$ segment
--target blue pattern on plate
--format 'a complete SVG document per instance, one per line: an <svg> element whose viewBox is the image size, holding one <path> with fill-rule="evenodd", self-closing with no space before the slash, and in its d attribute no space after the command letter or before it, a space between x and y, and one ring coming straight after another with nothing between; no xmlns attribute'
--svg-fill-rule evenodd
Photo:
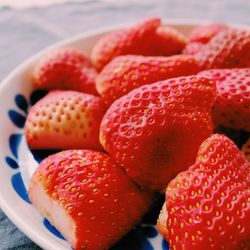
<svg viewBox="0 0 250 250"><path fill-rule="evenodd" d="M32 92L29 99L30 101L31 106L32 106L39 100L47 94L49 92L46 90L36 90Z"/></svg>
<svg viewBox="0 0 250 250"><path fill-rule="evenodd" d="M18 158L18 149L22 136L22 134L13 134L9 137L9 141L10 149L12 153L15 157L16 158Z"/></svg>
<svg viewBox="0 0 250 250"><path fill-rule="evenodd" d="M157 236L158 234L157 230L153 227L151 226L147 226L149 225L141 227L142 232L143 230L144 235L145 235L149 238L153 238Z"/></svg>
<svg viewBox="0 0 250 250"><path fill-rule="evenodd" d="M15 102L18 108L25 112L26 115L28 112L28 103L26 99L23 95L19 94L17 96L16 94L15 101Z"/></svg>
<svg viewBox="0 0 250 250"><path fill-rule="evenodd" d="M44 226L53 234L59 238L64 239L62 240L66 240L64 238L58 230L46 219L44 219L43 222Z"/></svg>
<svg viewBox="0 0 250 250"><path fill-rule="evenodd" d="M162 242L162 250L169 250L169 246L168 242L163 239Z"/></svg>
<svg viewBox="0 0 250 250"><path fill-rule="evenodd" d="M25 123L26 117L23 115L14 110L9 110L8 114L11 120L14 124L15 125L19 128L23 128Z"/></svg>
<svg viewBox="0 0 250 250"><path fill-rule="evenodd" d="M6 163L13 169L15 169L19 168L19 166L17 162L15 160L8 156L6 156L5 159Z"/></svg>
<svg viewBox="0 0 250 250"><path fill-rule="evenodd" d="M144 217L142 221L143 225L138 225L135 229L131 231L119 242L111 249L113 250L154 250L153 246L150 240L156 237L161 237L157 231L154 226L164 199L164 197L160 197L159 202L156 202L154 208ZM20 111L26 113L24 115L14 110L9 110L8 113L10 119L13 123L17 127L22 129L24 126L29 107L29 105L33 105L41 98L46 95L47 91L45 90L36 90L32 92L29 98L29 103L23 95L19 94L15 96L14 101L17 107ZM21 198L26 202L30 203L27 190L26 189L23 182L22 177L20 172L16 172L11 176L11 181L13 188L19 196ZM23 134L11 134L9 138L9 144L10 150L14 157L18 160L18 149ZM51 154L55 153L57 151L41 150L36 150L31 152L38 163L46 157ZM64 240L64 238L56 228L50 224L50 223L46 218L42 221L44 225L51 233L59 238ZM14 170L19 168L18 161L7 155L5 158L7 164ZM162 244L162 250L168 250L169 248L167 242L161 238Z"/></svg>
<svg viewBox="0 0 250 250"><path fill-rule="evenodd" d="M142 231L140 226L138 226L138 227L130 232L120 241L113 247L110 249L115 250L154 250L153 247Z"/></svg>
<svg viewBox="0 0 250 250"><path fill-rule="evenodd" d="M24 185L20 172L16 173L12 176L11 181L13 187L16 192L19 196L20 197L25 201L29 203L30 203L29 196L28 198L28 193Z"/></svg>

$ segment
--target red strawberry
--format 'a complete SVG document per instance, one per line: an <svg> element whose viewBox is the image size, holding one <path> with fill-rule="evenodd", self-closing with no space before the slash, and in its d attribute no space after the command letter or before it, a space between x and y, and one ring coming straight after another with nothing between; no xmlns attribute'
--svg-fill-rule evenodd
<svg viewBox="0 0 250 250"><path fill-rule="evenodd" d="M233 29L228 30L220 32L216 35L205 45L203 49L199 51L196 55L197 60L200 62L201 67L205 69L218 68L222 68L245 67L250 67L250 31Z"/></svg>
<svg viewBox="0 0 250 250"><path fill-rule="evenodd" d="M59 90L50 92L33 106L30 111L25 124L25 133L28 144L32 149L55 149L86 148L102 149L98 139L100 123L105 111L104 105L100 97L74 91L61 91Z"/></svg>
<svg viewBox="0 0 250 250"><path fill-rule="evenodd" d="M216 125L222 125L226 127L237 129L243 129L250 132L250 68L245 68L241 69L225 69L209 70L199 73L199 75L216 80L218 93L217 99L214 105L213 116Z"/></svg>
<svg viewBox="0 0 250 250"><path fill-rule="evenodd" d="M96 95L95 80L97 73L95 69L92 65L89 59L84 56L81 52L75 49L71 48L62 48L48 53L44 56L41 59L36 66L34 72L33 77L33 81L36 86L41 88L52 89L66 89L75 90L92 94Z"/></svg>
<svg viewBox="0 0 250 250"><path fill-rule="evenodd" d="M185 46L187 42L187 40L186 36L177 30L171 27L167 26L163 25L165 26L159 26L156 31L155 39L154 40L151 48L150 49L152 52L148 55L163 56L169 56L177 54L180 54L182 50Z"/></svg>
<svg viewBox="0 0 250 250"><path fill-rule="evenodd" d="M157 81L175 77L180 76L196 74L200 70L198 63L190 56L179 55L168 57L149 57L128 55L126 56L120 56L114 59L102 70L97 79L96 86L99 93L104 99L106 103L111 104L115 100L120 97L126 94L132 90L143 85L153 83Z"/></svg>
<svg viewBox="0 0 250 250"><path fill-rule="evenodd" d="M211 134L213 128L210 115L213 102L215 98L215 85L213 81L206 78L193 76L176 78L143 86L130 92L130 93L115 101L107 111L102 121L100 129L100 142L110 155L126 170L128 175L145 189L156 190L160 190L164 188L169 181L188 166L193 163L200 143Z"/></svg>
<svg viewBox="0 0 250 250"><path fill-rule="evenodd" d="M68 150L50 156L43 161L38 168L32 178L29 190L30 200L41 213L44 216L58 229L75 250L84 249L91 250L106 249L112 245L124 235L138 223L142 216L147 210L151 202L151 195L141 191L111 159L107 154L95 151L87 150Z"/></svg>
<svg viewBox="0 0 250 250"><path fill-rule="evenodd" d="M205 25L199 26L193 30L192 31L189 36L189 41L192 42L207 43L209 40L220 32L223 31L227 30L230 28L226 25L221 23L211 23Z"/></svg>
<svg viewBox="0 0 250 250"><path fill-rule="evenodd" d="M182 52L182 54L187 55L194 55L200 51L200 50L204 48L205 45L203 43L199 42L189 42L191 43L187 43L187 44L184 48Z"/></svg>
<svg viewBox="0 0 250 250"><path fill-rule="evenodd" d="M181 51L186 43L186 38L181 33L176 30L172 28L166 27L161 27L160 24L161 22L159 18L152 18L131 27L118 30L107 34L100 38L100 39L93 48L91 57L93 62L98 69L102 69L111 59L117 56L130 54L137 55L145 55L152 56L163 55L167 56L182 52Z"/></svg>
<svg viewBox="0 0 250 250"><path fill-rule="evenodd" d="M189 36L189 40L182 52L182 54L189 55L193 55L197 53L202 49L204 48L206 43L207 43L216 35L220 32L223 31L230 29L227 25L219 23L212 23L205 25L199 26L193 30Z"/></svg>
<svg viewBox="0 0 250 250"><path fill-rule="evenodd" d="M186 171L181 173L173 180L169 183L166 193L166 201L164 208L158 222L159 227L165 238L170 244L170 248L178 250L183 249L189 250L194 249L225 249L229 250L244 249L250 249L250 165L244 158L242 154L233 142L223 135L215 134L210 137L201 145L196 159L196 163Z"/></svg>
<svg viewBox="0 0 250 250"><path fill-rule="evenodd" d="M245 157L248 161L250 164L250 137L247 142L243 145L241 150Z"/></svg>

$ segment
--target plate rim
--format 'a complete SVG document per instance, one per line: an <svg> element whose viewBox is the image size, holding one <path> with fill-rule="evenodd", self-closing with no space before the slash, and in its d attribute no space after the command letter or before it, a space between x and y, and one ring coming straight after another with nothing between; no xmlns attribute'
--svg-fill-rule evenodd
<svg viewBox="0 0 250 250"><path fill-rule="evenodd" d="M116 25L111 25L91 30L74 35L48 46L39 51L22 62L7 74L0 83L0 99L4 92L7 87L8 89L8 84L11 80L13 78L20 73L22 73L30 65L37 60L40 56L46 52L55 48L66 46L79 40L89 38L108 32L121 28L130 26L137 21L132 22L120 23ZM0 191L0 207L4 213L15 226L31 240L36 244L44 249L61 249L54 246L52 241L48 241L47 238L40 237L38 232L31 227L25 223L24 219L20 218L13 208L6 201ZM237 23L226 22L213 20L203 19L172 18L167 19L162 19L162 23L165 25L178 25L195 26L217 22L221 22L227 24L232 27L242 29L250 30L250 25Z"/></svg>

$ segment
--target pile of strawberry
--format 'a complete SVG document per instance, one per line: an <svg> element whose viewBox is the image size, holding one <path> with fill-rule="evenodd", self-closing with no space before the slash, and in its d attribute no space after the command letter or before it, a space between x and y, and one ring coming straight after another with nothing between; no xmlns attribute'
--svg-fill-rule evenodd
<svg viewBox="0 0 250 250"><path fill-rule="evenodd" d="M71 48L64 48L49 52L37 63L33 76L34 85L38 88L49 89L49 93L35 104L30 110L25 126L25 135L30 149L58 149L63 151L52 155L42 161L32 178L29 190L30 198L35 207L55 225L75 249L105 249L110 247L136 225L155 201L157 193L166 192L166 200L158 220L158 228L173 249L250 249L250 140L242 142L242 152L229 137L235 135L248 134L250 130L250 31L242 30L215 23L199 27L193 31L188 38L177 30L161 24L160 18L152 18L134 26L109 33L100 38L94 46L89 60L81 51ZM227 136L220 131L227 131Z"/></svg>

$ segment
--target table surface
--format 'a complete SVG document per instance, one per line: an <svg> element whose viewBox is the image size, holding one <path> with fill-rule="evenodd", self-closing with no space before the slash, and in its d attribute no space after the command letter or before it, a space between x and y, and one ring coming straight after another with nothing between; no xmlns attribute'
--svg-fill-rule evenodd
<svg viewBox="0 0 250 250"><path fill-rule="evenodd" d="M82 32L103 26L136 21L152 16L160 16L164 18L178 18L201 19L213 20L225 22L235 22L250 25L250 0L166 0L143 0L145 1L126 0L115 1L109 0L103 1L85 0L82 2L73 2L49 6L41 8L15 9L4 7L0 9L0 32L1 36L0 43L0 79L2 79L14 68L24 60L33 54L51 44L60 40ZM1 237L0 250L15 249L40 249L19 231L0 210L0 235Z"/></svg>

